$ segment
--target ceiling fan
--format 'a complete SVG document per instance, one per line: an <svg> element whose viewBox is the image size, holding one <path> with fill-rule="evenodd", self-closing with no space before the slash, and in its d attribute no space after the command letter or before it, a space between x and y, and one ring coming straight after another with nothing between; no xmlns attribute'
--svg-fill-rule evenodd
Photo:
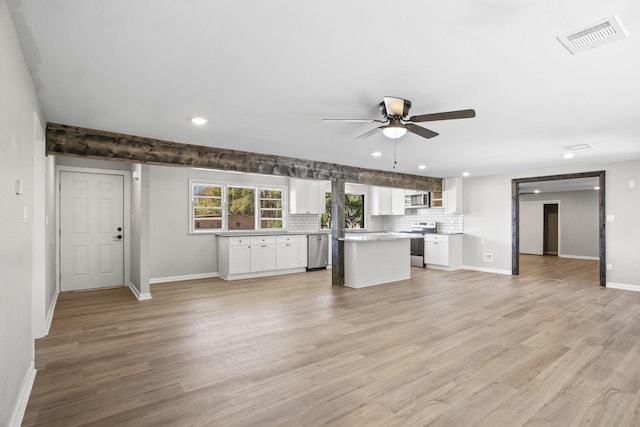
<svg viewBox="0 0 640 427"><path fill-rule="evenodd" d="M382 119L323 119L323 121L344 122L358 122L379 123L384 124L355 138L358 139L369 137L381 130L384 135L395 140L405 135L407 131L428 139L439 135L438 133L423 127L416 125L415 123L434 121L455 119L472 118L476 116L475 110L471 109L428 114L411 116L407 118L408 113L411 106L411 101L400 98L392 97L384 97L379 106L382 115Z"/></svg>

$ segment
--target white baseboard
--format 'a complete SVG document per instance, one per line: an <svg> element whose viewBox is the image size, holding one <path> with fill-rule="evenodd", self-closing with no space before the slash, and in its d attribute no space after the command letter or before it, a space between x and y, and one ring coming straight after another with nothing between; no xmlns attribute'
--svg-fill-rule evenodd
<svg viewBox="0 0 640 427"><path fill-rule="evenodd" d="M599 261L600 258L598 257L587 256L571 255L563 254L559 254L558 257L563 258L577 259L592 260Z"/></svg>
<svg viewBox="0 0 640 427"><path fill-rule="evenodd" d="M512 271L510 270L499 269L482 267L474 266L462 265L461 268L463 269L482 272L507 275L512 275Z"/></svg>
<svg viewBox="0 0 640 427"><path fill-rule="evenodd" d="M51 325L59 293L57 290L51 302L46 315L45 324L45 335L46 337L49 333L49 332Z"/></svg>
<svg viewBox="0 0 640 427"><path fill-rule="evenodd" d="M302 268L284 269L280 270L264 271L259 272L238 274L225 276L219 276L224 280L232 281L233 280L251 279L254 278L266 277L282 275L298 273L303 273L307 271L306 268Z"/></svg>
<svg viewBox="0 0 640 427"><path fill-rule="evenodd" d="M150 284L154 284L171 282L193 280L199 279L218 278L219 274L216 272L214 273L206 273L196 274L177 276L161 277L157 278L151 278L149 282Z"/></svg>
<svg viewBox="0 0 640 427"><path fill-rule="evenodd" d="M32 360L23 380L19 395L10 420L9 427L20 427L22 423L28 402L35 379L36 375L36 369Z"/></svg>
<svg viewBox="0 0 640 427"><path fill-rule="evenodd" d="M152 299L152 297L150 293L140 293L136 287L130 282L128 284L129 289L131 290L134 295L139 301L148 300Z"/></svg>
<svg viewBox="0 0 640 427"><path fill-rule="evenodd" d="M640 292L640 285L636 285L624 284L608 282L606 284L607 289L608 288L617 289L633 291Z"/></svg>

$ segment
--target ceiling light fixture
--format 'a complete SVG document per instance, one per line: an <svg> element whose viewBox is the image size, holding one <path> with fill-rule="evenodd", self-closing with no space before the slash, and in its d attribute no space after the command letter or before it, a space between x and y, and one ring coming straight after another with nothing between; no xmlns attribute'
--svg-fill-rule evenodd
<svg viewBox="0 0 640 427"><path fill-rule="evenodd" d="M377 151L375 152L370 153L371 156L375 157L379 157L383 154L381 152Z"/></svg>
<svg viewBox="0 0 640 427"><path fill-rule="evenodd" d="M419 167L417 168L422 169L426 169L426 165L422 164L417 166Z"/></svg>
<svg viewBox="0 0 640 427"><path fill-rule="evenodd" d="M594 189L595 190L600 190L600 187L599 186L595 186Z"/></svg>
<svg viewBox="0 0 640 427"><path fill-rule="evenodd" d="M465 172L462 173L463 178L464 177L468 177L470 174L470 173L465 171Z"/></svg>
<svg viewBox="0 0 640 427"><path fill-rule="evenodd" d="M194 117L190 119L193 124L198 125L203 125L209 122L207 119L200 117Z"/></svg>
<svg viewBox="0 0 640 427"><path fill-rule="evenodd" d="M382 128L382 133L387 137L393 139L397 139L403 136L407 133L407 129L401 126L391 125L387 125Z"/></svg>
<svg viewBox="0 0 640 427"><path fill-rule="evenodd" d="M576 155L573 153L565 153L561 155L562 157L566 159L570 159L574 157Z"/></svg>
<svg viewBox="0 0 640 427"><path fill-rule="evenodd" d="M535 195L536 194L540 193L540 191L541 190L537 189L535 190L534 191Z"/></svg>

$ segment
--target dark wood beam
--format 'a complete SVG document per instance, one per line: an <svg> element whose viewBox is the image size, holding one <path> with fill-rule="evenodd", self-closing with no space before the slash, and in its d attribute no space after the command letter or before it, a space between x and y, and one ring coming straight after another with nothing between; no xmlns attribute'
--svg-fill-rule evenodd
<svg viewBox="0 0 640 427"><path fill-rule="evenodd" d="M344 241L340 239L345 237L345 199L346 195L345 186L345 182L341 180L337 180L331 182L331 199L332 253L332 285L337 286L344 286L345 280L344 245Z"/></svg>
<svg viewBox="0 0 640 427"><path fill-rule="evenodd" d="M280 156L181 143L52 123L48 123L46 135L47 154L74 156L150 164L194 167L289 177L334 181L339 180L352 183L429 191L442 191L442 179L438 178L404 174Z"/></svg>

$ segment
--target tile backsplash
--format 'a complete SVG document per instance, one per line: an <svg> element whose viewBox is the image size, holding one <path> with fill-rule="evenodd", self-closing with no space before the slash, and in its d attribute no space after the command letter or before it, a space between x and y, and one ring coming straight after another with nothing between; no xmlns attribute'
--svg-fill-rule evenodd
<svg viewBox="0 0 640 427"><path fill-rule="evenodd" d="M367 229L373 231L406 231L411 229L411 223L416 222L437 221L437 233L462 233L464 228L463 215L457 214L449 214L445 213L444 209L432 208L426 208L422 209L416 209L406 210L406 214L402 216L368 216Z"/></svg>
<svg viewBox="0 0 640 427"><path fill-rule="evenodd" d="M406 210L405 216L367 216L365 222L367 231L403 231L410 230L412 222L437 221L437 232L442 233L462 233L464 228L463 215L446 214L444 209L432 208L426 208L424 209L416 209ZM311 233L319 231L320 216L311 214L289 214L287 220L287 229L291 232Z"/></svg>

